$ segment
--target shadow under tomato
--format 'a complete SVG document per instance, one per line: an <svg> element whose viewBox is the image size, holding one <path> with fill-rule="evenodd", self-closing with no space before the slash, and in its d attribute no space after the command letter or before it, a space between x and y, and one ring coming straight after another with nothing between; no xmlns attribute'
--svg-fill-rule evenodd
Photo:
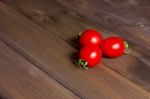
<svg viewBox="0 0 150 99"><path fill-rule="evenodd" d="M75 52L71 54L71 60L73 64L77 67L79 67L77 64L78 58L79 60L79 55L78 54L80 53L77 52Z"/></svg>
<svg viewBox="0 0 150 99"><path fill-rule="evenodd" d="M79 43L79 41L78 37L76 37L68 39L70 40L72 46L79 51L81 47Z"/></svg>
<svg viewBox="0 0 150 99"><path fill-rule="evenodd" d="M81 48L79 44L78 37L73 37L75 38L70 38L69 41L70 41L70 45L76 49L76 51L72 52L72 55L71 53L70 58L73 64L77 67L79 66L76 64L79 58L79 54L80 48Z"/></svg>

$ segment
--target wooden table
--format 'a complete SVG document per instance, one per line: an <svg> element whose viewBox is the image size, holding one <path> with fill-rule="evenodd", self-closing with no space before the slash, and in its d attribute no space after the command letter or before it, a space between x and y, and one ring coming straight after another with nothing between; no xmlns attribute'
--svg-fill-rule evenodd
<svg viewBox="0 0 150 99"><path fill-rule="evenodd" d="M150 0L1 0L0 3L0 99L150 99L150 26ZM113 59L103 58L101 63L95 68L83 71L77 67L74 63L73 55L79 51L79 47L76 36L81 30L92 28L103 32L103 36L106 37L114 35L121 36L129 42L129 54Z"/></svg>

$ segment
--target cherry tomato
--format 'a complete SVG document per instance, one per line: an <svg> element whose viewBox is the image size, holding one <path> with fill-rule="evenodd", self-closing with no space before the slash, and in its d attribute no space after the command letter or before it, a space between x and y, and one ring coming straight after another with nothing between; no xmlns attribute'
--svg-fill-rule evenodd
<svg viewBox="0 0 150 99"><path fill-rule="evenodd" d="M91 68L95 66L99 63L100 63L100 62L102 58L102 53L99 47L95 47L91 46L93 47L89 46L84 46L86 47L82 47L79 53L79 57L80 59L78 61L79 66L84 69L87 69L89 66Z"/></svg>
<svg viewBox="0 0 150 99"><path fill-rule="evenodd" d="M89 30L85 30L85 31L81 33L79 40L79 42L82 47L85 46L100 46L102 42L102 37L101 33L97 31L92 29L87 29Z"/></svg>
<svg viewBox="0 0 150 99"><path fill-rule="evenodd" d="M124 42L125 42L122 38L118 37L111 37L107 38L102 42L101 49L104 56L112 58L120 56L124 53L125 49L125 45Z"/></svg>

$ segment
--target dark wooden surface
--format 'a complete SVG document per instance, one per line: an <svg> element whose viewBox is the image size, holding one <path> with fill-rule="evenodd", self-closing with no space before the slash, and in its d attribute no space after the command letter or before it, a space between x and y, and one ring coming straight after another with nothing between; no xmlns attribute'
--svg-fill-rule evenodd
<svg viewBox="0 0 150 99"><path fill-rule="evenodd" d="M78 97L58 83L52 78L39 69L34 65L12 49L12 48L0 41L0 61L1 65L0 70L0 97L6 99L45 99L48 97L58 99L74 99L74 98L78 99L80 97Z"/></svg>
<svg viewBox="0 0 150 99"><path fill-rule="evenodd" d="M56 98L61 99L81 98L86 99L150 99L150 48L150 42L149 21L150 16L148 12L150 5L150 1L146 0L142 1L143 0L97 0L93 1L89 0L74 0L76 1L68 0L2 0L0 3L0 51L1 56L0 57L0 97L2 98L26 99L29 97L32 99L52 99ZM79 51L79 49L76 38L77 33L86 28L94 28L103 32L103 36L105 37L113 35L117 35L126 39L130 43L129 54L116 59L109 59L103 58L102 63L95 68L85 71L81 70L74 64L73 55Z"/></svg>

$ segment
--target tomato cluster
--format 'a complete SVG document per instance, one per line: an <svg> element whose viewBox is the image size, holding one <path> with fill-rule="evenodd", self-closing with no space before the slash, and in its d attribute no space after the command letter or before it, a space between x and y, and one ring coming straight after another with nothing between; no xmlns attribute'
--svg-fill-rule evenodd
<svg viewBox="0 0 150 99"><path fill-rule="evenodd" d="M89 30L86 30L81 33L80 32L79 39L79 43L81 47L79 54L78 64L81 68L86 69L94 67L98 64L99 64L102 58L102 56L110 58L114 58L120 56L126 51L127 47L128 47L127 42L124 41L121 37L117 37L115 36L109 37L103 40L101 35L102 33L92 29L87 29Z"/></svg>

